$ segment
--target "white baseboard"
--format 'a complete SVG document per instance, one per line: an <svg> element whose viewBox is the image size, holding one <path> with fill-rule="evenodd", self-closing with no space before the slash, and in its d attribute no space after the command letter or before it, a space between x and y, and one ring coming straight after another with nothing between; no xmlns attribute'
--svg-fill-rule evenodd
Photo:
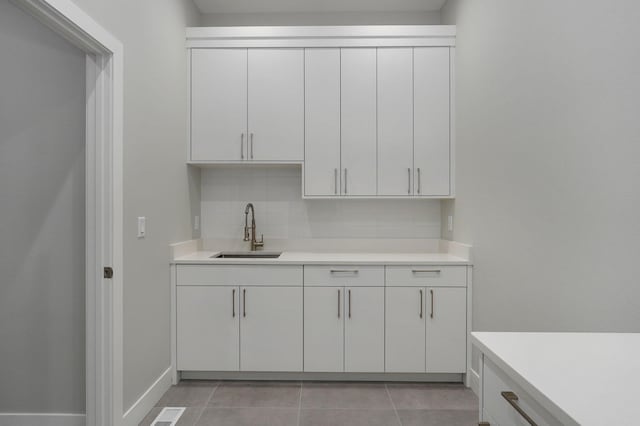
<svg viewBox="0 0 640 426"><path fill-rule="evenodd" d="M85 418L85 414L50 413L49 413L0 413L0 426L84 426L86 422Z"/></svg>
<svg viewBox="0 0 640 426"><path fill-rule="evenodd" d="M143 394L125 413L123 416L123 426L137 426L171 386L171 367L168 367L158 378Z"/></svg>
<svg viewBox="0 0 640 426"><path fill-rule="evenodd" d="M469 379L469 383L470 387L477 396L479 397L480 393L480 380L479 375L475 370L471 369L470 370Z"/></svg>

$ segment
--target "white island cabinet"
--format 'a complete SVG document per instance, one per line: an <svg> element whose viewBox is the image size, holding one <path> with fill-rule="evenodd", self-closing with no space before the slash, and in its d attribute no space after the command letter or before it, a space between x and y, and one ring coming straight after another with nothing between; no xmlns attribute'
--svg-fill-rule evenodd
<svg viewBox="0 0 640 426"><path fill-rule="evenodd" d="M640 418L640 405L637 400L637 384L640 379L640 333L523 333L473 332L472 343L481 353L479 366L480 384L480 425L489 426L529 425L550 426L563 425L568 426L637 425Z"/></svg>

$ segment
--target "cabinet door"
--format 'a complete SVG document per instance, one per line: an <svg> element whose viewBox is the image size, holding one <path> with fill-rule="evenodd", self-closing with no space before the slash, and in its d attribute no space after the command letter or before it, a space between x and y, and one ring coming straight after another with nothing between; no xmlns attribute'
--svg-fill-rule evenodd
<svg viewBox="0 0 640 426"><path fill-rule="evenodd" d="M426 319L426 373L466 373L466 340L467 336L466 321L466 288L447 288L436 287L427 289L427 308L428 315Z"/></svg>
<svg viewBox="0 0 640 426"><path fill-rule="evenodd" d="M302 371L303 355L303 287L274 287L263 286L259 287L241 287L242 307L240 357L240 365L241 371L287 371L298 372Z"/></svg>
<svg viewBox="0 0 640 426"><path fill-rule="evenodd" d="M342 372L344 368L344 287L305 287L304 292L304 372Z"/></svg>
<svg viewBox="0 0 640 426"><path fill-rule="evenodd" d="M303 49L249 49L248 56L248 117L249 139L248 154L250 160L273 161L302 161L304 142L304 64Z"/></svg>
<svg viewBox="0 0 640 426"><path fill-rule="evenodd" d="M386 372L410 373L408 372L425 373L425 322L424 289L417 287L387 287L386 292L386 329L385 336L386 356Z"/></svg>
<svg viewBox="0 0 640 426"><path fill-rule="evenodd" d="M342 195L361 196L376 195L376 177L377 161L376 132L376 48L350 48L341 50L341 154L342 176Z"/></svg>
<svg viewBox="0 0 640 426"><path fill-rule="evenodd" d="M328 196L339 195L340 189L340 49L311 48L305 50L305 152L304 175L305 195L316 196Z"/></svg>
<svg viewBox="0 0 640 426"><path fill-rule="evenodd" d="M377 121L378 135L378 195L399 196L407 196L413 193L412 179L413 161L413 48L378 48L377 71L378 115Z"/></svg>
<svg viewBox="0 0 640 426"><path fill-rule="evenodd" d="M237 371L239 367L239 289L235 287L179 286L177 290L177 366L178 370L186 370Z"/></svg>
<svg viewBox="0 0 640 426"><path fill-rule="evenodd" d="M346 289L345 312L345 372L384 372L384 287L352 287Z"/></svg>
<svg viewBox="0 0 640 426"><path fill-rule="evenodd" d="M247 49L192 49L191 58L191 161L230 161L246 159L247 115Z"/></svg>
<svg viewBox="0 0 640 426"><path fill-rule="evenodd" d="M414 154L415 182L414 186L416 195L425 195L442 196L450 194L450 67L449 48L443 47L422 47L414 49Z"/></svg>

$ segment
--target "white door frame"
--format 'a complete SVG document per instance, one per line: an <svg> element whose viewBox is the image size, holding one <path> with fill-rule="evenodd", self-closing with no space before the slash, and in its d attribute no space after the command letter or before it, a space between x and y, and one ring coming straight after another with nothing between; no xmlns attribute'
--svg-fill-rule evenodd
<svg viewBox="0 0 640 426"><path fill-rule="evenodd" d="M120 426L123 421L123 367L122 360L123 338L122 316L123 298L123 172L123 45L70 0L12 0L18 5L86 53L86 287L86 426ZM114 272L112 280L103 278L104 267L112 267Z"/></svg>

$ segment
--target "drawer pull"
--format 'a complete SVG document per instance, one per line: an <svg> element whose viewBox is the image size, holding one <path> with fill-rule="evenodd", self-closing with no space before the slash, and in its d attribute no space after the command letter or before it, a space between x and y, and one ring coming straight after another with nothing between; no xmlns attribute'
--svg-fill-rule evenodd
<svg viewBox="0 0 640 426"><path fill-rule="evenodd" d="M416 274L421 273L429 273L440 274L442 270L436 269L422 270L414 269L413 268L412 273Z"/></svg>
<svg viewBox="0 0 640 426"><path fill-rule="evenodd" d="M513 392L508 391L504 391L500 393L504 399L528 422L532 426L537 426L533 419L521 408L517 402L519 399L517 395Z"/></svg>
<svg viewBox="0 0 640 426"><path fill-rule="evenodd" d="M357 270L330 270L330 273L345 273L358 274L359 271Z"/></svg>

